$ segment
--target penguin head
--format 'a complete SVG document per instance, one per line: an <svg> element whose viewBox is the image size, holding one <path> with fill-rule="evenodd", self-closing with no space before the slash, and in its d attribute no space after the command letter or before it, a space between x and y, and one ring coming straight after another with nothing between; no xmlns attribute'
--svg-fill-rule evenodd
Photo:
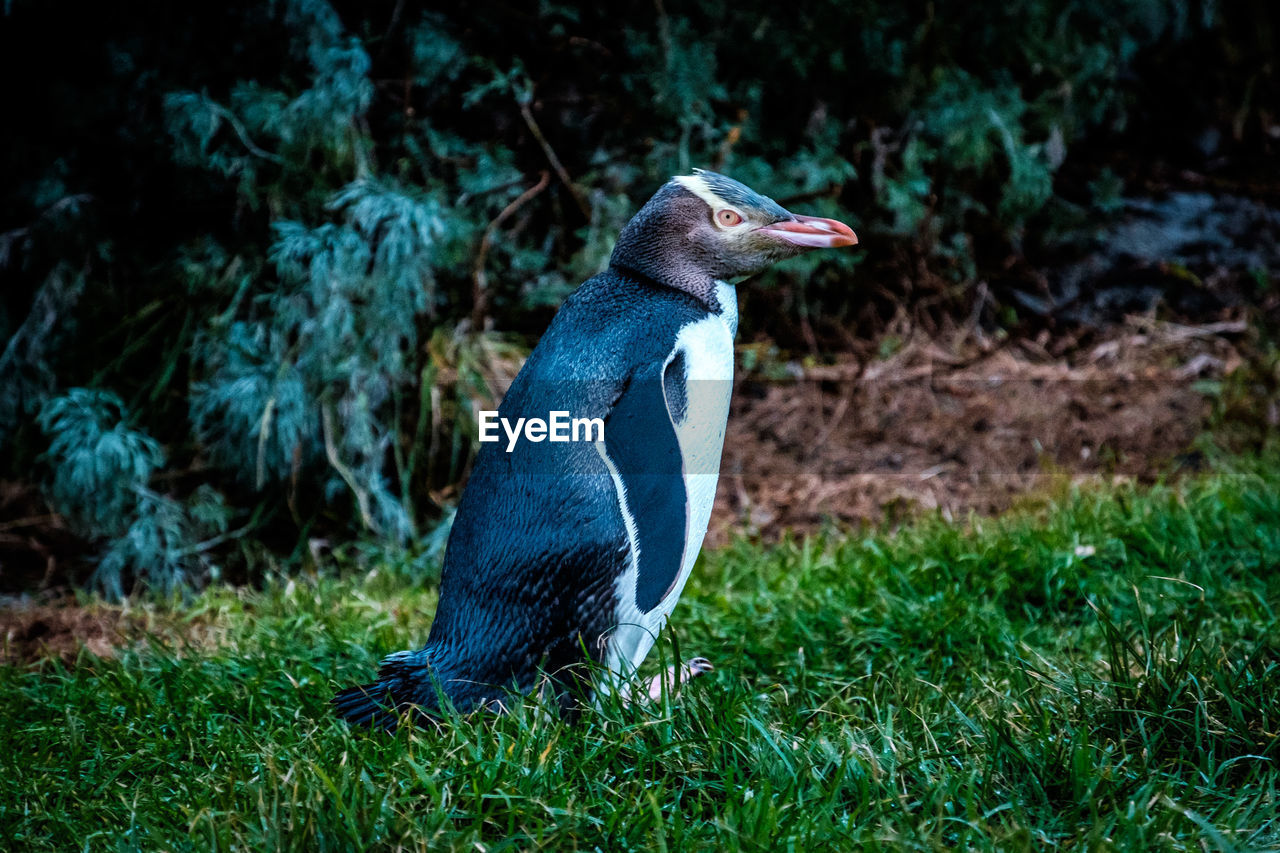
<svg viewBox="0 0 1280 853"><path fill-rule="evenodd" d="M835 248L856 245L857 237L847 225L834 220L794 214L767 197L726 176L704 170L695 170L692 175L674 177L662 187L622 230L611 259L611 265L636 272L662 284L680 288L702 298L714 291L715 281L736 282L761 271L779 261L819 248Z"/></svg>

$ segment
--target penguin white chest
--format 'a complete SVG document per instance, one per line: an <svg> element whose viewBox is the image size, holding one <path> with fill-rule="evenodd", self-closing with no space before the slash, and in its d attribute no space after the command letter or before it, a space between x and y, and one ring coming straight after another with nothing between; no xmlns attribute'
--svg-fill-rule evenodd
<svg viewBox="0 0 1280 853"><path fill-rule="evenodd" d="M639 497L630 494L616 467L603 452L614 481L628 531L630 562L615 586L618 600L617 626L607 639L605 663L616 675L629 675L646 657L679 598L699 554L712 512L732 390L737 312L736 293L730 285L718 282L717 298L722 310L685 325L678 331L674 345L663 366L663 394L680 455L680 481L684 495L684 523L660 532L669 540L662 544L676 547L679 557L672 566L675 575L661 579L664 590L656 596L638 596L645 558L646 537L631 505Z"/></svg>

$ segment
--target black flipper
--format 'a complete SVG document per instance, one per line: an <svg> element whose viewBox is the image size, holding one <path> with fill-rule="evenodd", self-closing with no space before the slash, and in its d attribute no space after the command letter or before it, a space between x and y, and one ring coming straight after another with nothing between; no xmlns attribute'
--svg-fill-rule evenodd
<svg viewBox="0 0 1280 853"><path fill-rule="evenodd" d="M637 607L647 613L657 606L675 584L683 563L688 521L688 500L683 477L683 461L675 429L677 419L684 420L687 397L683 354L679 354L666 365L658 362L637 372L611 411L605 426L605 448L609 458L618 471L636 528L639 571L636 584Z"/></svg>

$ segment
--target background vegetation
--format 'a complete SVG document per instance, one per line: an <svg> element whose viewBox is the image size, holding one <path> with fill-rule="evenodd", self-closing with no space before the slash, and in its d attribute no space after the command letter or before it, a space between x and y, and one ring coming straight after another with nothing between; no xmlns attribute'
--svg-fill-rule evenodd
<svg viewBox="0 0 1280 853"><path fill-rule="evenodd" d="M17 1L4 5L0 57L13 88L0 189L0 271L6 280L0 315L0 477L35 487L95 550L93 585L118 596L138 583L161 590L198 586L214 576L257 577L279 556L300 565L325 537L415 543L448 513L469 457L469 413L515 365L566 293L604 264L618 228L666 176L700 165L724 170L798 208L852 220L869 251L826 255L785 267L745 295L744 334L825 357L874 336L899 311L928 326L951 314L1007 325L1053 321L1028 315L1016 294L1042 286L1024 257L1084 242L1133 177L1134 161L1179 164L1228 153L1239 171L1274 153L1269 121L1276 113L1272 3L1017 1L998 13L962 0L820 4L782 12L775 3L467 4L423 13L402 2L140 3L127 7ZM1122 139L1126 157L1100 156Z"/></svg>

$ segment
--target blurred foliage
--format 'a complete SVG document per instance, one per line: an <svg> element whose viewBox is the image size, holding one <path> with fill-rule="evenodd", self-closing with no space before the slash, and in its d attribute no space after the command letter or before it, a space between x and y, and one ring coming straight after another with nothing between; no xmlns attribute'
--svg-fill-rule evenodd
<svg viewBox="0 0 1280 853"><path fill-rule="evenodd" d="M18 0L4 5L0 52L14 90L2 188L0 341L0 476L42 483L49 502L100 548L96 584L118 595L137 581L164 589L197 584L217 571L209 556L248 533L281 550L352 528L402 542L446 514L469 460L468 419L518 367L519 354L575 284L604 266L620 226L666 177L698 165L722 170L804 212L849 220L874 250L875 292L848 287L864 252L817 254L773 272L744 297L744 334L785 341L813 320L824 340L874 332L904 304L932 294L931 311L969 311L971 285L1020 256L1034 233L1052 232L1056 218L1114 209L1117 176L1075 151L1117 136L1173 152L1206 127L1225 127L1240 150L1270 153L1267 118L1276 112L1271 10L1173 0L1019 0L998 10L955 0L903 3L868 0L781 10L769 2L626 3L590 8L546 2L519 7L484 1L419 13L403 3L281 0L258 5L134 3L127 9Z"/></svg>

